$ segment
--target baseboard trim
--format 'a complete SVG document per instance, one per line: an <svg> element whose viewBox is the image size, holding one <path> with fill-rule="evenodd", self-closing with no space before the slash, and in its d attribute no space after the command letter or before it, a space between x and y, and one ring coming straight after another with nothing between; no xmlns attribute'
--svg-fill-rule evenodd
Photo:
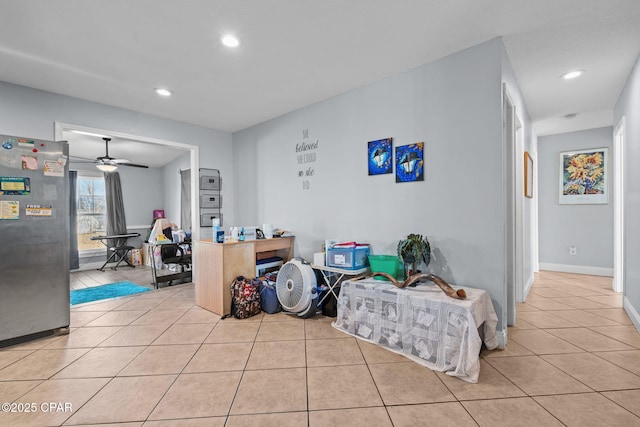
<svg viewBox="0 0 640 427"><path fill-rule="evenodd" d="M523 298L524 301L526 301L526 299L534 283L534 276L532 275L529 279L525 285L523 292L524 293Z"/></svg>
<svg viewBox="0 0 640 427"><path fill-rule="evenodd" d="M539 263L540 270L542 270L571 273L591 275L613 277L613 268L593 267L588 266L572 265L557 264L545 263Z"/></svg>
<svg viewBox="0 0 640 427"><path fill-rule="evenodd" d="M634 325L640 334L640 315L631 304L627 297L625 297L627 296L623 297L623 306L626 312L630 318Z"/></svg>
<svg viewBox="0 0 640 427"><path fill-rule="evenodd" d="M502 349L506 349L505 348L507 344L507 337L506 332L507 331L504 330L500 331L496 331L496 336L498 343L498 348Z"/></svg>

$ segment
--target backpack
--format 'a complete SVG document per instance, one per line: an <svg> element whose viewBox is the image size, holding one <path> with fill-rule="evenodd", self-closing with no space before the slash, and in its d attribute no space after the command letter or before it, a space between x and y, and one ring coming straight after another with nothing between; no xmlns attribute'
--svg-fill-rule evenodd
<svg viewBox="0 0 640 427"><path fill-rule="evenodd" d="M278 299L276 290L275 283L268 280L263 280L260 285L260 301L261 309L267 313L272 314L282 311L282 307Z"/></svg>
<svg viewBox="0 0 640 427"><path fill-rule="evenodd" d="M260 296L259 289L260 281L253 281L242 276L238 276L231 285L231 314L238 319L243 319L251 317L260 313L261 312L260 303ZM223 317L228 317L229 315Z"/></svg>

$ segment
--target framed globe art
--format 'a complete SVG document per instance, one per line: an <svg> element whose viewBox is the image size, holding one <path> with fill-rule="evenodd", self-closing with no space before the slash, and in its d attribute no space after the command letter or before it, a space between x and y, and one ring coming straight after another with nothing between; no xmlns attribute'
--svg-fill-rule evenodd
<svg viewBox="0 0 640 427"><path fill-rule="evenodd" d="M393 150L392 137L368 142L368 174L373 175L388 174L392 173L393 161Z"/></svg>
<svg viewBox="0 0 640 427"><path fill-rule="evenodd" d="M420 181L424 181L424 142L419 142L413 144L396 147L396 157L395 161L396 165L396 183Z"/></svg>

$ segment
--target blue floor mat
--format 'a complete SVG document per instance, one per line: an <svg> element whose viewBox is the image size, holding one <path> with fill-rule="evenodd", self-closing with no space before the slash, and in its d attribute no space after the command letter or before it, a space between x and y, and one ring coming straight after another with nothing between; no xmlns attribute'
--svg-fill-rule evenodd
<svg viewBox="0 0 640 427"><path fill-rule="evenodd" d="M150 289L146 287L140 286L130 282L124 281L110 284L70 291L70 301L71 305L106 299L123 296L149 291Z"/></svg>

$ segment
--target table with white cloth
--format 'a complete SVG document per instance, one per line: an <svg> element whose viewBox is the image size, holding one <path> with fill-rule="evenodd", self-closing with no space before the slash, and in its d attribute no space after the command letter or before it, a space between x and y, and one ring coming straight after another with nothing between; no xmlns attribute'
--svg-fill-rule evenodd
<svg viewBox="0 0 640 427"><path fill-rule="evenodd" d="M463 300L451 298L432 282L421 283L414 287L398 288L389 282L372 279L343 282L338 300L336 321L331 324L337 329L405 356L424 366L473 383L478 381L480 366L479 356L483 340L488 349L497 348L496 328L498 320L489 295L485 290L463 287L468 297ZM478 329L482 325L483 339Z"/></svg>

